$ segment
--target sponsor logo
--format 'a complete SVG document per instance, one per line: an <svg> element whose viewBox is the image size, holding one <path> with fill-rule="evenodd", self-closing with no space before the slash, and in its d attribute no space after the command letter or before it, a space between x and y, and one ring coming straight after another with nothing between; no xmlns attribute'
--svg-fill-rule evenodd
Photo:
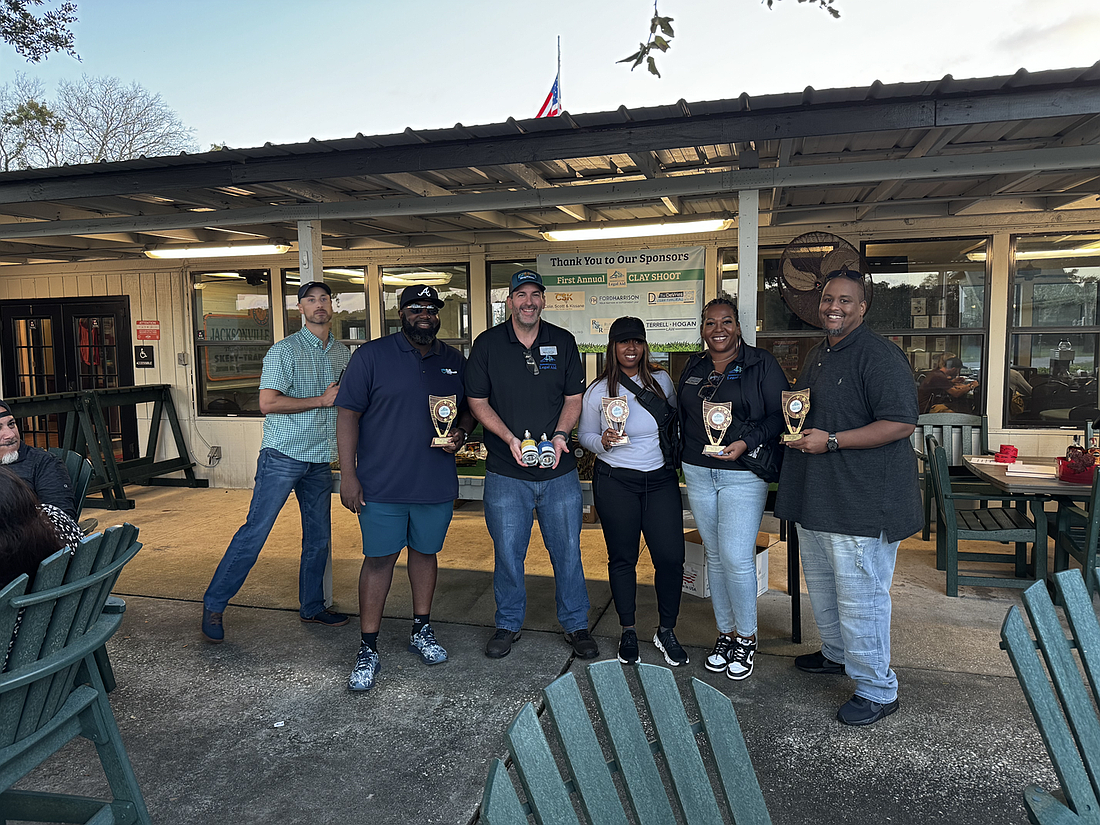
<svg viewBox="0 0 1100 825"><path fill-rule="evenodd" d="M692 289L684 289L682 290L674 290L649 292L647 298L647 302L649 306L665 305L672 304L696 304L696 290Z"/></svg>
<svg viewBox="0 0 1100 825"><path fill-rule="evenodd" d="M457 375L459 371L448 368L441 368L440 371L442 374L449 375Z"/></svg>
<svg viewBox="0 0 1100 825"><path fill-rule="evenodd" d="M616 319L614 318L592 318L590 321L590 334L596 336L603 336L608 334L611 326Z"/></svg>
<svg viewBox="0 0 1100 825"><path fill-rule="evenodd" d="M583 311L586 307L586 295L585 291L569 290L547 290L544 295L546 311Z"/></svg>
<svg viewBox="0 0 1100 825"><path fill-rule="evenodd" d="M612 268L607 270L607 285L612 288L627 287L627 273L625 269L621 268Z"/></svg>
<svg viewBox="0 0 1100 825"><path fill-rule="evenodd" d="M675 318L673 319L646 319L646 326L648 331L672 332L697 331L698 327L698 320L693 318Z"/></svg>
<svg viewBox="0 0 1100 825"><path fill-rule="evenodd" d="M641 300L641 296L636 293L632 292L630 293L619 293L594 295L589 299L589 303L594 306L601 305L613 305L618 306L639 304Z"/></svg>

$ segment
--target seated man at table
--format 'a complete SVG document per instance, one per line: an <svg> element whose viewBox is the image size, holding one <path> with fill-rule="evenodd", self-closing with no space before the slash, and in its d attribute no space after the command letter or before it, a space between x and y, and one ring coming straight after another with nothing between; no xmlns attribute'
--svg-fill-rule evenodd
<svg viewBox="0 0 1100 825"><path fill-rule="evenodd" d="M918 399L919 413L960 412L966 411L959 408L959 400L979 386L979 381L959 377L963 362L958 357L947 358L939 368L928 373L922 381L917 391Z"/></svg>
<svg viewBox="0 0 1100 825"><path fill-rule="evenodd" d="M70 477L63 463L57 458L46 451L23 443L17 423L9 405L0 399L0 464L5 465L29 485L41 503L57 507L70 518L75 520L77 513Z"/></svg>

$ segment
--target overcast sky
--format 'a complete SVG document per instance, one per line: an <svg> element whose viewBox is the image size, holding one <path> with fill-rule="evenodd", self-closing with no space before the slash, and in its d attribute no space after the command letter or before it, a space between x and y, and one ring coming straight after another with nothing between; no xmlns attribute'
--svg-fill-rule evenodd
<svg viewBox="0 0 1100 825"><path fill-rule="evenodd" d="M309 3L280 0L78 0L80 20L74 31L81 61L57 55L37 66L23 62L9 47L0 47L0 72L7 83L19 70L43 79L51 90L58 79L111 74L158 92L194 131L201 150L219 142L235 147L398 132L404 129L472 125L533 117L550 89L556 70L556 37L561 36L563 104L572 113L645 106L784 92L932 79L951 74L957 79L1091 65L1100 59L1100 3L1095 0L835 0L843 15L837 21L808 4L779 0L771 12L759 0L658 0L662 15L674 17L672 49L660 58L661 79L614 62L630 54L647 34L651 0L464 0L313 0Z"/></svg>

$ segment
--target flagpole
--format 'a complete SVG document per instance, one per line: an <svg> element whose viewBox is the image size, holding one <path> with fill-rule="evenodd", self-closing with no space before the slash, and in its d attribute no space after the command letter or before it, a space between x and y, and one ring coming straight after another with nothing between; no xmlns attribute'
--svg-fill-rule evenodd
<svg viewBox="0 0 1100 825"><path fill-rule="evenodd" d="M557 38L557 74L558 90L559 104L562 98L560 77L561 71L560 34ZM561 109L564 109L563 104Z"/></svg>

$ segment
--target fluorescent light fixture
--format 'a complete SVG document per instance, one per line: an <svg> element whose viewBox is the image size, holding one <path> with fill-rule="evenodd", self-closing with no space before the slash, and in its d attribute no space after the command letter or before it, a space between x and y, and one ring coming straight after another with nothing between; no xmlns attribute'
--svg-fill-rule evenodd
<svg viewBox="0 0 1100 825"><path fill-rule="evenodd" d="M724 272L734 271L738 271L739 268L738 263L726 263L721 265L721 271Z"/></svg>
<svg viewBox="0 0 1100 825"><path fill-rule="evenodd" d="M326 274L340 275L352 278L357 277L362 278L364 275L364 269L340 268L335 268L325 267L323 271Z"/></svg>
<svg viewBox="0 0 1100 825"><path fill-rule="evenodd" d="M437 271L429 271L427 272L411 272L399 274L383 274L382 281L384 285L397 286L403 287L413 285L429 285L436 286L449 284L453 276L449 273Z"/></svg>
<svg viewBox="0 0 1100 825"><path fill-rule="evenodd" d="M722 231L731 228L733 220L720 218L700 220L600 226L578 229L560 229L543 231L539 233L546 241L579 241L689 234Z"/></svg>
<svg viewBox="0 0 1100 825"><path fill-rule="evenodd" d="M172 259L255 256L284 254L290 250L291 245L281 242L259 244L190 245L154 247L143 251L147 257L155 259Z"/></svg>
<svg viewBox="0 0 1100 825"><path fill-rule="evenodd" d="M1017 251L1015 256L1017 260L1071 258L1082 257L1100 257L1100 248L1068 248L1066 249L1041 249ZM969 261L984 262L988 256L985 252L971 252L966 255Z"/></svg>

